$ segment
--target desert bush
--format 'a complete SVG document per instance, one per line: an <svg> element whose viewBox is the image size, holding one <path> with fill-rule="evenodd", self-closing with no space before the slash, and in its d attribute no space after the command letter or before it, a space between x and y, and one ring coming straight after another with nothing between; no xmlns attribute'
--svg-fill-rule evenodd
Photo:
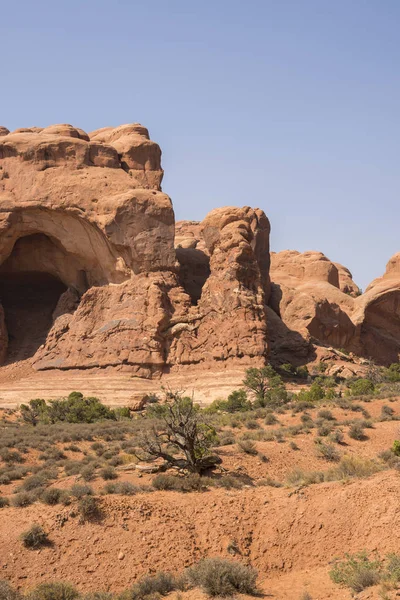
<svg viewBox="0 0 400 600"><path fill-rule="evenodd" d="M282 487L282 484L279 482L275 480L274 480L269 476L267 476L267 477L258 481L257 486L265 486L277 488Z"/></svg>
<svg viewBox="0 0 400 600"><path fill-rule="evenodd" d="M91 423L103 419L109 419L116 420L115 412L104 405L97 398L91 397L86 398L79 392L73 392L66 398L51 401L48 403L41 399L31 400L28 405L21 405L21 414L24 421L35 426L39 423L55 423L59 422L76 423Z"/></svg>
<svg viewBox="0 0 400 600"><path fill-rule="evenodd" d="M257 573L252 567L220 558L207 558L187 570L187 576L190 583L203 589L206 594L212 597L223 597L232 596L238 593L254 595L257 593L256 581L257 579Z"/></svg>
<svg viewBox="0 0 400 600"><path fill-rule="evenodd" d="M93 480L95 476L95 467L93 464L89 464L80 469L80 473L82 477L86 482L89 481Z"/></svg>
<svg viewBox="0 0 400 600"><path fill-rule="evenodd" d="M70 444L63 449L66 451L68 451L72 452L77 453L81 451L79 447L80 446L78 446L74 444Z"/></svg>
<svg viewBox="0 0 400 600"><path fill-rule="evenodd" d="M344 435L342 430L340 429L336 429L330 433L329 436L329 440L335 443L342 444L343 444L344 440Z"/></svg>
<svg viewBox="0 0 400 600"><path fill-rule="evenodd" d="M319 424L317 431L317 435L324 437L328 436L333 430L334 427L332 423L328 421L323 421L323 422Z"/></svg>
<svg viewBox="0 0 400 600"><path fill-rule="evenodd" d="M107 494L133 495L141 491L139 487L129 482L108 482L104 487L104 492Z"/></svg>
<svg viewBox="0 0 400 600"><path fill-rule="evenodd" d="M123 458L120 456L114 456L108 460L108 464L112 467L115 467L123 464L124 462Z"/></svg>
<svg viewBox="0 0 400 600"><path fill-rule="evenodd" d="M113 594L108 592L92 592L88 594L85 594L82 598L82 600L117 600ZM122 600L126 598L126 594L122 594L124 595L120 596L119 600Z"/></svg>
<svg viewBox="0 0 400 600"><path fill-rule="evenodd" d="M176 589L177 584L175 578L171 573L160 572L156 574L144 577L135 584L130 591L129 596L129 600L142 600L148 598L156 598L160 596L165 596Z"/></svg>
<svg viewBox="0 0 400 600"><path fill-rule="evenodd" d="M231 393L226 400L216 400L206 409L210 412L220 411L232 413L248 411L252 408L251 402L248 399L247 394L245 390L241 389L242 390L236 390Z"/></svg>
<svg viewBox="0 0 400 600"><path fill-rule="evenodd" d="M9 506L10 503L8 498L1 496L0 497L0 508L3 508Z"/></svg>
<svg viewBox="0 0 400 600"><path fill-rule="evenodd" d="M20 538L23 544L27 548L36 549L49 543L48 536L41 526L37 524L33 524L28 530L22 533Z"/></svg>
<svg viewBox="0 0 400 600"><path fill-rule="evenodd" d="M301 391L298 396L298 398L294 405L292 406L292 410L294 414L301 412L303 412L309 409L315 408L315 403L308 399L304 399L304 393L302 396Z"/></svg>
<svg viewBox="0 0 400 600"><path fill-rule="evenodd" d="M32 493L26 492L22 492L15 494L11 502L14 507L18 507L21 508L26 507L30 505L35 501L35 497Z"/></svg>
<svg viewBox="0 0 400 600"><path fill-rule="evenodd" d="M172 466L184 466L193 473L200 473L221 461L218 457L212 454L211 449L216 442L217 436L215 428L211 425L207 416L189 397L183 397L176 391L175 393L168 393L169 402L166 406L165 414L148 428L143 428L138 437L138 445L143 454L135 453L139 458L145 460L161 458Z"/></svg>
<svg viewBox="0 0 400 600"><path fill-rule="evenodd" d="M44 490L40 496L40 500L44 503L50 505L55 505L63 501L65 494L64 490L56 488L51 487Z"/></svg>
<svg viewBox="0 0 400 600"><path fill-rule="evenodd" d="M224 431L225 432L221 432L218 436L218 444L219 446L232 445L235 443L235 437L230 432Z"/></svg>
<svg viewBox="0 0 400 600"><path fill-rule="evenodd" d="M61 460L66 459L66 456L62 450L56 447L51 447L47 449L43 452L43 453L39 455L39 459L44 461L53 460L57 461Z"/></svg>
<svg viewBox="0 0 400 600"><path fill-rule="evenodd" d="M21 452L11 450L7 448L0 450L0 459L7 463L20 463L24 462L24 457L19 453Z"/></svg>
<svg viewBox="0 0 400 600"><path fill-rule="evenodd" d="M400 440L395 440L393 443L392 447L392 451L394 455L399 456L400 456Z"/></svg>
<svg viewBox="0 0 400 600"><path fill-rule="evenodd" d="M223 476L220 478L211 480L212 485L223 488L228 489L241 489L243 486L243 481L237 476L228 474Z"/></svg>
<svg viewBox="0 0 400 600"><path fill-rule="evenodd" d="M28 492L42 487L47 483L48 479L47 475L44 473L39 473L41 474L32 475L25 479L21 487L23 490Z"/></svg>
<svg viewBox="0 0 400 600"><path fill-rule="evenodd" d="M85 495L79 500L78 507L78 511L82 520L85 521L89 521L98 520L101 516L101 511L98 499L94 497L89 495Z"/></svg>
<svg viewBox="0 0 400 600"><path fill-rule="evenodd" d="M248 392L254 397L254 406L264 407L269 406L278 406L284 404L289 401L289 396L283 383L282 379L270 365L260 368L251 368L247 369L243 385Z"/></svg>
<svg viewBox="0 0 400 600"><path fill-rule="evenodd" d="M397 584L400 582L400 556L396 554L392 553L387 556L386 575L385 579L387 579L391 582Z"/></svg>
<svg viewBox="0 0 400 600"><path fill-rule="evenodd" d="M318 456L325 459L329 461L336 462L340 460L340 454L333 445L319 441L318 440L316 444Z"/></svg>
<svg viewBox="0 0 400 600"><path fill-rule="evenodd" d="M387 405L383 405L381 409L381 420L391 420L395 412L391 407Z"/></svg>
<svg viewBox="0 0 400 600"><path fill-rule="evenodd" d="M388 368L384 370L384 377L387 381L392 382L400 382L400 363L392 363Z"/></svg>
<svg viewBox="0 0 400 600"><path fill-rule="evenodd" d="M22 600L22 596L21 595L18 591L11 587L11 585L6 581L0 580L0 600Z"/></svg>
<svg viewBox="0 0 400 600"><path fill-rule="evenodd" d="M278 423L278 420L276 416L272 413L268 413L265 418L264 423L267 425L273 425Z"/></svg>
<svg viewBox="0 0 400 600"><path fill-rule="evenodd" d="M321 409L318 413L318 417L323 420L329 421L333 421L336 420L331 411L326 409Z"/></svg>
<svg viewBox="0 0 400 600"><path fill-rule="evenodd" d="M324 473L316 471L310 472L306 472L300 469L295 469L286 476L286 484L290 486L305 486L320 483L324 481Z"/></svg>
<svg viewBox="0 0 400 600"><path fill-rule="evenodd" d="M178 491L183 492L200 491L206 489L210 482L209 478L202 477L197 474L193 474L186 476L187 477L165 474L159 474L152 480L152 485L155 489L159 490Z"/></svg>
<svg viewBox="0 0 400 600"><path fill-rule="evenodd" d="M362 478L367 477L380 471L382 467L374 461L351 455L344 455L341 459L337 466L327 472L325 476L326 480L339 480L349 478Z"/></svg>
<svg viewBox="0 0 400 600"><path fill-rule="evenodd" d="M255 443L251 440L246 439L242 439L238 441L238 447L241 452L254 456L257 455L257 451Z"/></svg>
<svg viewBox="0 0 400 600"><path fill-rule="evenodd" d="M107 466L100 470L100 476L105 480L113 480L118 478L118 474L115 469L111 466Z"/></svg>
<svg viewBox="0 0 400 600"><path fill-rule="evenodd" d="M70 491L71 495L78 499L81 499L86 496L92 496L94 493L93 489L91 486L83 484L75 484L71 487Z"/></svg>
<svg viewBox="0 0 400 600"><path fill-rule="evenodd" d="M62 582L51 582L39 584L29 595L27 600L76 600L79 596L78 591L70 584Z"/></svg>
<svg viewBox="0 0 400 600"><path fill-rule="evenodd" d="M366 552L362 552L354 555L347 554L345 559L341 561L336 561L333 568L330 572L330 577L335 583L343 585L358 593L371 586L376 585L381 581L382 573L382 566L380 560L373 560L369 558Z"/></svg>
<svg viewBox="0 0 400 600"><path fill-rule="evenodd" d="M260 424L255 420L251 420L253 419L249 420L245 423L247 429L253 430L260 429Z"/></svg>
<svg viewBox="0 0 400 600"><path fill-rule="evenodd" d="M361 441L366 439L367 436L365 434L363 425L359 422L354 422L350 427L348 433L349 437L355 440Z"/></svg>
<svg viewBox="0 0 400 600"><path fill-rule="evenodd" d="M312 418L309 414L306 413L301 415L300 419L303 425L309 428L314 426L314 422Z"/></svg>
<svg viewBox="0 0 400 600"><path fill-rule="evenodd" d="M370 395L374 393L375 389L374 383L369 379L360 378L350 384L350 391L352 396L363 396Z"/></svg>

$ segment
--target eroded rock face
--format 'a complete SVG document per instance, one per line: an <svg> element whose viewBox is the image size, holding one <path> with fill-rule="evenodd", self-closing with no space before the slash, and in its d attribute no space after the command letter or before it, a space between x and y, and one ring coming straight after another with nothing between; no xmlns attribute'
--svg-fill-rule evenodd
<svg viewBox="0 0 400 600"><path fill-rule="evenodd" d="M269 254L270 223L261 209L226 207L211 211L202 222L184 221L175 224L171 199L161 191L162 175L160 147L150 139L147 129L137 123L87 132L63 123L44 128L24 128L10 133L6 127L0 127L0 363L28 360L37 370L115 368L148 378L181 369L215 369L264 365L266 361L304 363L314 359L323 345L340 348L384 362L397 361L400 350L400 253L389 261L385 275L373 282L362 296L348 269L317 252L288 251Z"/></svg>
<svg viewBox="0 0 400 600"><path fill-rule="evenodd" d="M12 341L12 358L18 360L29 357L36 369L63 369L117 367L148 377L185 365L223 365L228 362L265 361L267 352L264 294L268 286L268 263L269 223L262 211L228 208L210 216L201 229L210 241L208 246L203 239L198 248L184 241L176 253L174 246L175 223L171 201L161 190L162 172L160 147L149 138L148 130L139 124L105 128L88 133L63 123L44 128L24 128L10 133L5 127L0 129L0 291L4 304L0 317L0 360L6 361L8 336ZM237 335L231 335L233 322ZM182 266L178 269L177 254Z"/></svg>
<svg viewBox="0 0 400 600"><path fill-rule="evenodd" d="M280 316L289 331L298 333L312 352L312 342L345 349L383 364L398 361L400 353L400 254L395 255L389 262L384 276L374 281L362 296L358 287L352 280L350 271L341 265L333 263L323 254L315 252L300 253L295 251L285 251L271 254L271 269L272 289L269 303L275 314ZM298 340L289 344L294 356L299 358L305 353ZM276 350L273 337L271 343L273 352ZM286 336L286 343L291 339Z"/></svg>

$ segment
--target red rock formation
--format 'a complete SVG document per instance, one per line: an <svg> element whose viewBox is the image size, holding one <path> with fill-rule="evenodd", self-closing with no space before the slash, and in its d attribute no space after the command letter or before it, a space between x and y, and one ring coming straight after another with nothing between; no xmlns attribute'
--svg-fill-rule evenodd
<svg viewBox="0 0 400 600"><path fill-rule="evenodd" d="M68 369L115 366L147 377L184 365L223 366L226 362L250 364L254 359L264 363L267 351L264 293L268 290L269 224L263 212L250 209L223 209L212 213L201 227L209 241L197 249L183 242L181 250L195 250L186 260L187 274L177 267L174 245L174 216L170 198L161 192L162 169L160 147L150 140L147 129L137 124L86 132L68 125L23 129L10 133L4 127L0 131L0 291L6 315L0 326L1 360L7 353L7 328L11 340L7 361L30 357L36 369Z"/></svg>
<svg viewBox="0 0 400 600"><path fill-rule="evenodd" d="M141 124L99 129L90 134L66 124L40 128L26 128L11 132L0 127L0 362L13 362L28 358L36 369L84 369L112 367L148 377L187 367L218 370L227 366L245 367L264 364L270 355L275 362L307 362L316 356L315 345L330 345L384 362L392 362L399 357L400 331L400 254L390 259L385 276L374 281L362 297L347 268L329 261L322 253L286 251L271 255L272 285L270 280L269 221L261 209L226 207L212 211L202 222L175 222L170 198L162 192L161 150Z"/></svg>
<svg viewBox="0 0 400 600"><path fill-rule="evenodd" d="M351 278L350 272L340 265L334 264L321 253L313 252L300 253L293 251L286 251L271 255L271 268L272 290L270 301L270 306L291 332L296 331L304 341L320 343L347 350L382 363L396 362L400 355L400 254L396 255L389 261L385 275L372 283L363 295ZM291 346L294 356L301 356L305 353L297 341ZM274 344L271 338L273 351Z"/></svg>

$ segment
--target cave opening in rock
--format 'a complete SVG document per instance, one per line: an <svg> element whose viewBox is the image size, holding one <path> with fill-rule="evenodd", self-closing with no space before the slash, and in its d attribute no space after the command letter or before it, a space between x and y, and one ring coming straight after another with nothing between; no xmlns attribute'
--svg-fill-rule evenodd
<svg viewBox="0 0 400 600"><path fill-rule="evenodd" d="M178 247L176 250L176 256L179 263L179 279L182 286L190 297L192 305L197 305L200 299L204 285L210 275L210 260L208 255L204 252L198 249L192 248L184 248Z"/></svg>
<svg viewBox="0 0 400 600"><path fill-rule="evenodd" d="M4 310L6 327L8 334L8 349L6 362L10 363L26 359L34 355L37 350L45 341L48 333L53 323L53 314L61 294L67 290L66 285L52 275L47 273L31 271L0 274L0 299Z"/></svg>
<svg viewBox="0 0 400 600"><path fill-rule="evenodd" d="M69 288L79 301L79 297L88 287L86 273L77 257L67 252L59 242L42 233L37 233L19 238L15 243L10 254L0 267L0 300L4 313L4 323L8 338L8 347L4 362L11 363L32 357L45 341L54 321L54 312L61 296Z"/></svg>

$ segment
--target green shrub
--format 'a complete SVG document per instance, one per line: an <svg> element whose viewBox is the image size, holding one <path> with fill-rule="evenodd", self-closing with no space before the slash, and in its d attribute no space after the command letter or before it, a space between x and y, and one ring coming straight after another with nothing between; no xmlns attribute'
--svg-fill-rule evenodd
<svg viewBox="0 0 400 600"><path fill-rule="evenodd" d="M278 406L284 404L290 399L283 383L282 379L270 365L260 368L251 368L247 369L243 384L246 390L252 394L255 399L254 406L259 406L263 407L270 406Z"/></svg>
<svg viewBox="0 0 400 600"><path fill-rule="evenodd" d="M370 395L374 393L375 389L374 383L370 380L361 378L350 384L350 389L352 396L359 396Z"/></svg>
<svg viewBox="0 0 400 600"><path fill-rule="evenodd" d="M252 567L220 558L209 558L201 561L196 565L187 570L187 574L188 580L195 586L201 587L208 596L215 597L222 597L233 596L237 593L255 595L257 592L256 582L257 578L257 573Z"/></svg>
<svg viewBox="0 0 400 600"><path fill-rule="evenodd" d="M49 540L47 535L41 526L37 524L33 524L28 531L26 531L21 534L21 540L26 548L36 549L48 544Z"/></svg>
<svg viewBox="0 0 400 600"><path fill-rule="evenodd" d="M386 380L390 382L400 382L400 363L393 363L384 371L384 375Z"/></svg>
<svg viewBox="0 0 400 600"><path fill-rule="evenodd" d="M176 581L173 575L164 572L160 572L154 575L144 577L137 582L132 588L128 597L132 600L142 600L148 598L156 598L159 596L165 596L176 589Z"/></svg>
<svg viewBox="0 0 400 600"><path fill-rule="evenodd" d="M247 395L245 390L238 390L232 392L228 397L226 401L224 410L231 413L237 412L241 412L251 410L252 406L250 401L248 400Z"/></svg>
<svg viewBox="0 0 400 600"><path fill-rule="evenodd" d="M48 403L41 399L30 400L29 405L21 405L21 414L23 419L30 424L37 425L37 423L55 423L59 422L78 423L92 423L104 419L109 419L116 420L116 416L115 412L104 405L96 398L92 397L86 398L79 392L73 392L66 398L51 401Z"/></svg>
<svg viewBox="0 0 400 600"><path fill-rule="evenodd" d="M79 596L78 592L71 584L60 582L40 583L29 595L28 600L76 600Z"/></svg>
<svg viewBox="0 0 400 600"><path fill-rule="evenodd" d="M378 560L371 560L365 551L354 555L346 554L345 560L337 561L330 572L330 576L333 582L348 587L355 592L358 593L371 586L377 585L381 579L381 562Z"/></svg>
<svg viewBox="0 0 400 600"><path fill-rule="evenodd" d="M392 447L392 451L395 455L396 456L400 456L400 440L395 440L393 443Z"/></svg>

